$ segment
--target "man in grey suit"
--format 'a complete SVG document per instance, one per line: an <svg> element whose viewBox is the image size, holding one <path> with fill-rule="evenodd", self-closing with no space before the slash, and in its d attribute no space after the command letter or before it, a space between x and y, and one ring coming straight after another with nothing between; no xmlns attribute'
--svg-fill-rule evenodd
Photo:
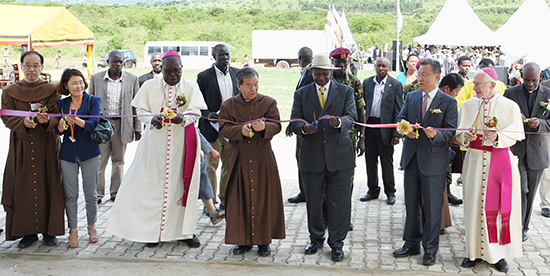
<svg viewBox="0 0 550 276"><path fill-rule="evenodd" d="M384 191L387 197L386 201L388 205L394 205L396 200L395 195L396 190L395 187L393 161L394 145L398 144L400 136L395 129L383 128L366 128L365 133L365 155L368 180L367 179L368 193L359 200L366 201L377 199L380 192L380 188L378 184L378 158L380 158ZM375 62L376 75L367 79L363 83L365 101L365 113L368 124L381 124L396 123L397 117L403 105L402 94L402 83L387 74L390 68L390 62L387 58L383 57Z"/></svg>
<svg viewBox="0 0 550 276"><path fill-rule="evenodd" d="M540 104L542 102L548 103L550 96L550 89L539 85L541 71L539 65L533 62L530 62L524 65L522 75L524 84L507 89L504 96L512 100L518 104L524 121L525 140L517 142L512 148L513 153L519 158L519 169L521 177L522 197L522 215L523 233L522 237L523 241L527 240L527 234L534 201L543 172L545 168L549 167L549 155L548 140L544 135L534 134L527 134L534 132L550 132L550 112L546 111Z"/></svg>
<svg viewBox="0 0 550 276"><path fill-rule="evenodd" d="M295 92L291 118L304 120L308 122L297 121L291 122L291 129L298 136L302 137L302 142L300 148L300 163L299 167L305 188L308 219L308 226L311 242L305 250L305 254L314 254L323 246L325 231L323 224L322 203L326 185L326 193L328 209L327 223L329 235L328 243L332 250L332 261L340 261L344 260L343 242L349 230L351 206L351 191L350 186L352 170L355 166L355 157L353 146L347 130L354 126L349 120L353 121L357 120L357 116L353 88L329 80L334 69L328 54L315 55L309 69L312 70L314 83L305 86ZM317 120L326 115L329 119Z"/></svg>
<svg viewBox="0 0 550 276"><path fill-rule="evenodd" d="M110 67L107 71L97 73L92 75L89 88L89 94L102 98L101 105L101 109L105 115L136 115L136 111L131 104L132 100L138 91L139 87L138 77L131 73L122 71L123 65L123 56L121 52L117 51L110 51L107 61ZM110 119L115 127L115 131L109 142L100 145L101 152L99 178L97 190L98 194L98 203L100 203L105 193L105 171L109 158L111 158L112 167L110 189L110 200L115 201L118 190L122 181L124 168L124 157L126 145L134 140L138 141L141 137L142 127L138 117L119 117Z"/></svg>
<svg viewBox="0 0 550 276"><path fill-rule="evenodd" d="M445 128L456 129L457 123L457 101L437 88L441 72L441 66L436 59L426 59L421 62L418 81L420 90L412 92L407 94L403 108L397 118L397 123L404 119L412 124L419 123L422 129L408 133L404 143L402 158L404 173L404 184L406 219L403 237L405 244L399 249L393 252L394 257L399 258L420 254L420 241L424 249L423 265L430 266L435 264L435 255L438 249L445 185L445 178L450 160L448 141L455 135L455 130L443 130L435 128ZM425 223L422 225L422 202L424 202Z"/></svg>

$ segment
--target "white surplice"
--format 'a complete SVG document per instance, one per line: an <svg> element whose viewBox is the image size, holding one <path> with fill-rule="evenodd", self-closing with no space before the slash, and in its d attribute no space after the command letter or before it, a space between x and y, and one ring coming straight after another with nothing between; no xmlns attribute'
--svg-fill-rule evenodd
<svg viewBox="0 0 550 276"><path fill-rule="evenodd" d="M183 164L185 153L185 134L184 127L197 121L199 117L195 116L185 116L184 123L178 124L167 123L163 129L150 129L152 116L144 116L139 118L145 125L145 129L138 145L134 159L123 180L109 218L106 230L111 233L129 240L141 242L154 242L187 239L192 238L194 230L200 177L200 140L197 133L197 153L188 195L186 208L177 204L183 194ZM144 83L132 102L139 115L148 115L159 114L163 107L177 108L178 113L191 112L200 115L200 110L207 108L197 83L183 78L176 86L171 87L164 82L163 78L155 78ZM177 107L175 100L180 93L186 95L187 103L182 107Z"/></svg>
<svg viewBox="0 0 550 276"><path fill-rule="evenodd" d="M522 225L521 202L521 181L518 166L518 158L509 151L512 174L512 198L510 222L510 231L511 243L504 245L497 243L489 243L485 210L487 183L492 152L468 148L463 167L463 183L464 215L466 234L466 249L467 257L471 260L478 258L482 259L491 264L496 264L501 258L514 258L522 256ZM517 141L525 139L522 120L520 110L516 103L496 93L494 97L487 101L477 98L471 98L462 105L459 112L459 129L489 129L484 125L494 116L499 120L495 128L498 132L498 141L494 143L486 140L483 145L498 148L505 148L513 146ZM464 140L464 131L457 131L457 140L465 146L469 143ZM498 236L500 241L501 223L501 215L499 211L497 222Z"/></svg>

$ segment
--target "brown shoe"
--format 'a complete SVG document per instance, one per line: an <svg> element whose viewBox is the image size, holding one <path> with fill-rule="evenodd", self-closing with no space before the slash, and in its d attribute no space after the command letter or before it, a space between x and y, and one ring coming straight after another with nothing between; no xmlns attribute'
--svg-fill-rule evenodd
<svg viewBox="0 0 550 276"><path fill-rule="evenodd" d="M70 232L68 240L68 244L69 248L76 248L78 245L78 232L76 228L72 229L70 229Z"/></svg>
<svg viewBox="0 0 550 276"><path fill-rule="evenodd" d="M95 228L95 225L89 225L88 228L89 239L91 243L97 243L98 241L98 236L97 232Z"/></svg>

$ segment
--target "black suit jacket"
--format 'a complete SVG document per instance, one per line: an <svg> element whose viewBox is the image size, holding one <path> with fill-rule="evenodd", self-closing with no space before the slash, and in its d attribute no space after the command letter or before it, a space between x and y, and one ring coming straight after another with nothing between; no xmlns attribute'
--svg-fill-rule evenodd
<svg viewBox="0 0 550 276"><path fill-rule="evenodd" d="M527 118L533 118L535 117L539 119L539 124L538 129L530 128L527 123L524 123L524 132L550 132L550 112L545 112L543 108L540 106L540 102L547 102L550 97L550 89L544 86L540 85L533 108L532 113L528 112L527 100L525 97L523 83L522 85L516 86L506 89L504 96L516 102L520 108L521 113ZM548 141L546 135L530 134L525 133L525 140L517 141L512 148L513 153L521 160L527 157L527 167L532 170L543 170L549 166L549 156Z"/></svg>
<svg viewBox="0 0 550 276"><path fill-rule="evenodd" d="M380 123L382 124L395 123L403 105L402 88L402 84L392 77L388 75L382 96L380 111ZM365 104L365 115L367 119L369 118L371 111L374 93L375 83L374 78L377 76L373 76L364 80L363 85ZM395 128L381 128L381 134L383 143L387 146L391 146L392 137L400 137Z"/></svg>
<svg viewBox="0 0 550 276"><path fill-rule="evenodd" d="M311 70L307 70L307 68L304 74L303 78L300 79L296 87L296 91L297 90L305 86L314 82Z"/></svg>
<svg viewBox="0 0 550 276"><path fill-rule="evenodd" d="M139 87L141 87L145 81L152 79L154 79L153 71L150 72L145 74L139 77Z"/></svg>
<svg viewBox="0 0 550 276"><path fill-rule="evenodd" d="M202 115L208 117L212 113L218 112L222 103L222 96L219 87L214 66L198 74L197 82L208 108L207 110L202 110ZM218 137L218 132L213 128L208 120L201 118L199 122L199 128L204 137L210 142L216 141ZM236 86L237 82L236 75L239 69L233 67L229 67L229 73L233 82L233 96L237 96L240 92Z"/></svg>
<svg viewBox="0 0 550 276"><path fill-rule="evenodd" d="M348 131L354 124L346 120L341 120L341 128L335 128L329 125L329 120L320 120L318 123L318 130L315 134L303 135L302 130L305 123L301 121L291 122L290 126L292 130L296 135L301 137L299 170L302 172L315 173L322 172L325 168L332 172L355 168L355 158L354 151ZM357 113L355 104L354 91L350 86L341 84L331 81L324 111L322 111L315 84L313 83L303 87L294 93L294 100L291 115L291 119L303 119L310 123L324 115L329 115L342 117L352 121L357 121Z"/></svg>

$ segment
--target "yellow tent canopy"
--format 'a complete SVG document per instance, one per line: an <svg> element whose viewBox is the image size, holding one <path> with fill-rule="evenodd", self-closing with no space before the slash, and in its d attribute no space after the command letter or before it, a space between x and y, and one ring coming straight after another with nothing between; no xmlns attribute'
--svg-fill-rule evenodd
<svg viewBox="0 0 550 276"><path fill-rule="evenodd" d="M6 22L3 28L0 28L0 45L29 45L29 49L58 47L66 45L78 46L81 45L94 45L94 34L82 23L64 7L49 7L29 6L7 5L0 5L0 9L2 14L2 21Z"/></svg>

